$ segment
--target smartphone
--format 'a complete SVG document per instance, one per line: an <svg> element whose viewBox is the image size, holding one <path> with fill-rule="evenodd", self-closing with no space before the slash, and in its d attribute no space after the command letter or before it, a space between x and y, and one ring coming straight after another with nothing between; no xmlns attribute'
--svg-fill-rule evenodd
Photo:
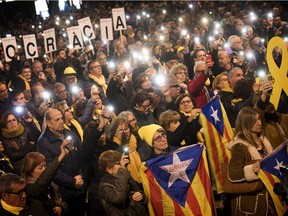
<svg viewBox="0 0 288 216"><path fill-rule="evenodd" d="M214 63L212 59L212 58L211 54L208 54L207 53L206 58L207 61L212 63L212 66L210 67L213 67Z"/></svg>
<svg viewBox="0 0 288 216"><path fill-rule="evenodd" d="M129 147L128 146L124 146L123 148L123 152L125 156L127 155L129 160L130 160L129 155Z"/></svg>
<svg viewBox="0 0 288 216"><path fill-rule="evenodd" d="M70 135L65 138L70 141L69 142L65 147L67 149L70 151L71 151L75 150L73 138L72 140L72 135L71 137Z"/></svg>

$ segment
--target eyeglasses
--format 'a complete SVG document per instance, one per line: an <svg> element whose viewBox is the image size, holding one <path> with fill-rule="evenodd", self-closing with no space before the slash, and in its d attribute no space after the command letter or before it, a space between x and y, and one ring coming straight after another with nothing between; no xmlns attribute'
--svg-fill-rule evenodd
<svg viewBox="0 0 288 216"><path fill-rule="evenodd" d="M193 103L192 102L191 100L187 100L185 101L181 101L180 103L181 105Z"/></svg>
<svg viewBox="0 0 288 216"><path fill-rule="evenodd" d="M14 122L16 122L18 120L14 118L15 119L12 119L8 121L7 120L7 124Z"/></svg>
<svg viewBox="0 0 288 216"><path fill-rule="evenodd" d="M194 72L199 73L205 73L205 70L197 70Z"/></svg>
<svg viewBox="0 0 288 216"><path fill-rule="evenodd" d="M17 198L21 198L25 192L26 195L26 186L25 188L17 192L7 192L5 193L16 195L19 197Z"/></svg>
<svg viewBox="0 0 288 216"><path fill-rule="evenodd" d="M128 132L130 130L128 126L127 128L117 130L118 133L121 134L125 132Z"/></svg>
<svg viewBox="0 0 288 216"><path fill-rule="evenodd" d="M90 69L93 70L95 68L101 68L101 65L97 65L95 66L91 66Z"/></svg>
<svg viewBox="0 0 288 216"><path fill-rule="evenodd" d="M154 139L153 140L153 141L157 141L158 142L162 141L162 139L166 139L167 138L167 134L164 132L161 133L161 134Z"/></svg>
<svg viewBox="0 0 288 216"><path fill-rule="evenodd" d="M130 123L135 122L137 120L134 118L127 121Z"/></svg>

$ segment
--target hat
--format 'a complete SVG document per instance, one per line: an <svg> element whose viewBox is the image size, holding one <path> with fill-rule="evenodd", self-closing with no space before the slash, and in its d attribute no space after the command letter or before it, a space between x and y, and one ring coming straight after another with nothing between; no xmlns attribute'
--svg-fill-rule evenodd
<svg viewBox="0 0 288 216"><path fill-rule="evenodd" d="M145 141L146 141L147 144L151 146L153 145L153 137L156 131L160 129L164 130L160 125L154 124L149 124L151 125L147 125L142 127L138 130L138 133L141 139Z"/></svg>
<svg viewBox="0 0 288 216"><path fill-rule="evenodd" d="M67 67L64 71L64 75L76 75L76 70L75 72L74 68L70 67Z"/></svg>
<svg viewBox="0 0 288 216"><path fill-rule="evenodd" d="M178 56L173 52L165 52L163 58L164 56L163 60L164 58L164 62L167 62L171 60L178 60Z"/></svg>

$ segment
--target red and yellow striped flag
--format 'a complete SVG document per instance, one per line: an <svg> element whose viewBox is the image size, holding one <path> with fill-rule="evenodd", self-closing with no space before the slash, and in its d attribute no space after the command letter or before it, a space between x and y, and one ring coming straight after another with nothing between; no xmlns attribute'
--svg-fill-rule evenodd
<svg viewBox="0 0 288 216"><path fill-rule="evenodd" d="M218 194L223 192L223 188L222 186L223 182L222 178L221 165L223 163L227 164L230 158L230 154L229 150L224 146L232 140L233 136L233 131L231 127L226 113L218 97L213 98L206 106L202 108L202 112L200 115L200 117L204 131L205 142L210 169L212 177L215 182L216 188ZM220 129L218 129L218 125L223 127Z"/></svg>
<svg viewBox="0 0 288 216"><path fill-rule="evenodd" d="M178 164L176 164L177 169L180 167L179 163L184 163L190 159L191 163L187 165L186 174L184 174L179 171L178 179L172 178L175 173L170 176L168 172L168 178L166 183L171 181L171 177L173 180L173 185L169 184L168 188L173 190L168 192L166 188L161 186L164 179L157 181L157 177L153 169L154 163L150 166L146 166L149 162L148 160L146 164L143 163L140 169L140 174L145 193L148 199L149 216L172 216L176 215L178 216L209 215L216 215L212 189L205 150L198 145L194 145L202 149L198 158L192 156L195 151L192 146L181 148L167 157L160 158L160 160L165 160L164 164L171 162L171 157L176 158L172 154L177 154L179 157ZM187 195L183 205L174 197L173 193L180 196L177 198L181 199L184 195L181 195L183 188L181 188L183 182L182 180L187 173L188 178L192 172L194 172L186 191ZM187 158L181 156L183 151L187 151ZM193 163L196 164L198 159L198 165L193 168ZM159 163L158 159L157 163Z"/></svg>

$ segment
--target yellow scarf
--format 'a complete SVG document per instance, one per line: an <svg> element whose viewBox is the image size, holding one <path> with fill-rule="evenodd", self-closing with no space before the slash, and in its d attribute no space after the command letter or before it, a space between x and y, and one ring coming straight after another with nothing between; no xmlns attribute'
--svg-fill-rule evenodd
<svg viewBox="0 0 288 216"><path fill-rule="evenodd" d="M91 74L89 74L89 78L90 78L92 79L102 87L105 97L106 97L107 83L106 85L106 81L105 78L102 74L100 78L98 78L95 76Z"/></svg>
<svg viewBox="0 0 288 216"><path fill-rule="evenodd" d="M24 125L23 127L22 123L19 122L19 123L16 129L10 131L6 128L2 128L2 133L3 137L11 139L9 138L12 138L17 137L23 134L24 132Z"/></svg>
<svg viewBox="0 0 288 216"><path fill-rule="evenodd" d="M141 160L139 155L137 151L136 152L137 146L137 142L136 138L132 133L131 136L127 144L127 145L129 149L130 164L127 167L130 172L133 179L138 182L141 183L139 172L139 171L141 164ZM114 136L113 141L119 145L120 145L121 141L117 138L119 137Z"/></svg>
<svg viewBox="0 0 288 216"><path fill-rule="evenodd" d="M15 207L8 204L3 200L1 198L1 204L4 210L5 209L7 211L13 213L11 214L19 215L20 213L24 208L25 207Z"/></svg>
<svg viewBox="0 0 288 216"><path fill-rule="evenodd" d="M70 122L76 129L80 137L81 141L82 143L83 141L83 130L81 126L77 121L78 120L72 119L71 118ZM65 124L64 123L64 128L68 130L72 130Z"/></svg>
<svg viewBox="0 0 288 216"><path fill-rule="evenodd" d="M30 85L31 79L27 79L20 75L17 76L23 80L25 84L25 88L26 90L30 90Z"/></svg>

